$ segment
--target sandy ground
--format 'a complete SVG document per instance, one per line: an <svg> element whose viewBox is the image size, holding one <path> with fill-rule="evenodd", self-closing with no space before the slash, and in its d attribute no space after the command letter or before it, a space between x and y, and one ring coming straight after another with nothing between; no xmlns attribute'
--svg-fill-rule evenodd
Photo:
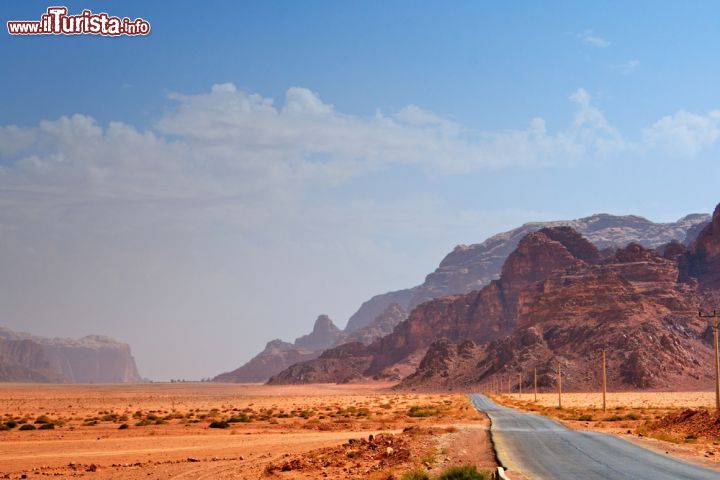
<svg viewBox="0 0 720 480"><path fill-rule="evenodd" d="M602 411L602 393L562 393L562 409L558 409L558 393L538 393L536 402L533 393L492 395L495 400L507 405L556 418L569 427L579 430L594 430L617 435L627 440L669 455L673 455L692 462L720 470L720 438L696 438L690 439L674 435L669 432L651 430L647 426L669 414L691 408L695 409L714 408L715 402L715 392L616 392L608 393L606 399L606 410Z"/></svg>
<svg viewBox="0 0 720 480"><path fill-rule="evenodd" d="M388 390L389 384L353 385L321 385L280 387L200 383L192 384L103 385L50 385L0 384L0 414L2 421L20 424L0 432L0 478L80 477L122 479L281 478L369 478L386 479L415 467L435 471L449 465L471 463L487 470L495 466L487 431L488 421L474 410L463 395L398 393ZM39 427L48 421L54 425L54 429L19 431L22 423ZM209 428L210 423L229 421L225 428Z"/></svg>

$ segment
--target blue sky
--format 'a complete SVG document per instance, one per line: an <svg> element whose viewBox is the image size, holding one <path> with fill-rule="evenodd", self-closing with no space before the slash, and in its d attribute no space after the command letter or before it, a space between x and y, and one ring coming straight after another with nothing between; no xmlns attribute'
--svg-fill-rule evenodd
<svg viewBox="0 0 720 480"><path fill-rule="evenodd" d="M317 314L328 313L341 327L361 302L379 292L416 285L455 244L475 242L527 221L578 217L598 212L641 214L655 221L670 221L691 212L709 212L720 199L717 188L720 129L720 30L716 3L602 2L181 2L122 2L68 2L70 14L85 8L151 21L152 35L134 38L0 36L0 55L6 64L0 79L0 235L0 259L12 267L0 276L0 303L7 326L47 335L109 334L132 344L143 373L154 378L206 376L240 365L274 336L290 340L306 331ZM27 1L1 5L2 20L38 19L49 4ZM197 342L198 325L223 334ZM169 344L158 350L155 339L162 336Z"/></svg>

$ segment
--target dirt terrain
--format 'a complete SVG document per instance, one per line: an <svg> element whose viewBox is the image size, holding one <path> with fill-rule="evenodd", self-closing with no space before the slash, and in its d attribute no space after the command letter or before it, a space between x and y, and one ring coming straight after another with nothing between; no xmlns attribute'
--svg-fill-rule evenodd
<svg viewBox="0 0 720 480"><path fill-rule="evenodd" d="M473 463L483 470L495 467L487 430L489 422L472 408L464 395L399 393L391 391L388 384L354 385L320 385L281 387L201 383L131 385L58 385L0 384L0 478L80 477L122 479L281 478L380 479L397 478L404 472L418 467L433 472L451 465Z"/></svg>
<svg viewBox="0 0 720 480"><path fill-rule="evenodd" d="M492 395L493 399L506 405L555 418L571 428L579 430L592 430L615 434L646 447L720 470L720 417L715 411L715 392L647 392L608 392L606 399L606 410L602 411L602 393L562 393L562 409L558 408L558 393L538 393L536 402L533 393Z"/></svg>

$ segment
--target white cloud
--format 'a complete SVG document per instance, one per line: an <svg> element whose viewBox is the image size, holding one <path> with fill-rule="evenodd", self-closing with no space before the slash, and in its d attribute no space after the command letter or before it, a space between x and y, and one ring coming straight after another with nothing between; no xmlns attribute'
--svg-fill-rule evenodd
<svg viewBox="0 0 720 480"><path fill-rule="evenodd" d="M578 36L585 44L593 46L599 48L604 48L609 47L611 43L606 39L594 33L593 30L588 30Z"/></svg>
<svg viewBox="0 0 720 480"><path fill-rule="evenodd" d="M701 151L715 144L720 136L720 110L713 110L704 115L696 114L681 110L671 115L665 116L643 131L644 148L665 152L677 156L695 156Z"/></svg>
<svg viewBox="0 0 720 480"><path fill-rule="evenodd" d="M640 61L636 59L632 59L623 63L613 66L613 69L624 75L629 75L635 72L640 66Z"/></svg>

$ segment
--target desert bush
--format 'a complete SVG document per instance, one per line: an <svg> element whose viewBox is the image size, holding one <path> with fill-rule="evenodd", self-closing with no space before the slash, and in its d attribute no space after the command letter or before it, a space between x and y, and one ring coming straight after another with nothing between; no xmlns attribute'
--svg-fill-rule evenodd
<svg viewBox="0 0 720 480"><path fill-rule="evenodd" d="M227 421L229 423L248 423L252 421L251 417L245 414L240 414L242 415L230 417Z"/></svg>
<svg viewBox="0 0 720 480"><path fill-rule="evenodd" d="M436 407L428 406L414 405L407 411L407 416L412 417L427 417L439 415L439 411Z"/></svg>
<svg viewBox="0 0 720 480"><path fill-rule="evenodd" d="M118 429L122 430L124 429L128 429L129 427L130 426L126 423L122 423L124 424L119 425Z"/></svg>
<svg viewBox="0 0 720 480"><path fill-rule="evenodd" d="M39 430L47 430L56 428L54 423L45 423L40 425Z"/></svg>
<svg viewBox="0 0 720 480"><path fill-rule="evenodd" d="M154 423L146 419L145 419L136 423L135 426L140 427L141 427L153 424Z"/></svg>
<svg viewBox="0 0 720 480"><path fill-rule="evenodd" d="M486 472L479 472L474 465L464 465L462 466L456 466L448 468L437 477L437 480L491 480L493 477L492 473Z"/></svg>
<svg viewBox="0 0 720 480"><path fill-rule="evenodd" d="M637 420L640 418L637 414L633 413L629 413L622 417L626 420Z"/></svg>
<svg viewBox="0 0 720 480"><path fill-rule="evenodd" d="M18 429L21 431L35 430L37 428L33 425L31 424L24 424Z"/></svg>
<svg viewBox="0 0 720 480"><path fill-rule="evenodd" d="M580 421L592 421L593 419L592 415L587 414L583 414L578 417L579 422Z"/></svg>
<svg viewBox="0 0 720 480"><path fill-rule="evenodd" d="M10 429L17 427L18 423L12 420L5 422L5 426Z"/></svg>
<svg viewBox="0 0 720 480"><path fill-rule="evenodd" d="M51 419L46 415L42 415L38 417L37 418L34 422L36 424L46 424L51 423Z"/></svg>
<svg viewBox="0 0 720 480"><path fill-rule="evenodd" d="M230 427L229 423L225 421L214 421L209 424L209 428L218 428L222 429Z"/></svg>
<svg viewBox="0 0 720 480"><path fill-rule="evenodd" d="M619 415L614 415L603 419L606 421L610 422L614 422L623 420L623 417Z"/></svg>
<svg viewBox="0 0 720 480"><path fill-rule="evenodd" d="M400 480L430 480L429 476L426 472L421 469L417 469L407 472L400 477Z"/></svg>

